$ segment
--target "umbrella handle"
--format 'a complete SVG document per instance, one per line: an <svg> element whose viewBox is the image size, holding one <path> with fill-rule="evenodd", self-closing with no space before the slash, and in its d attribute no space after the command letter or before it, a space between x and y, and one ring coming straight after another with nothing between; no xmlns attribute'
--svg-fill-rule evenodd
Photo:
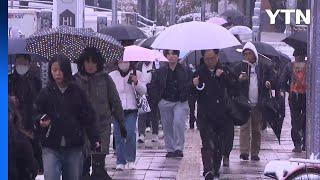
<svg viewBox="0 0 320 180"><path fill-rule="evenodd" d="M200 88L199 85L197 86L196 87L197 90L202 91L205 87L205 83L202 83L202 86Z"/></svg>

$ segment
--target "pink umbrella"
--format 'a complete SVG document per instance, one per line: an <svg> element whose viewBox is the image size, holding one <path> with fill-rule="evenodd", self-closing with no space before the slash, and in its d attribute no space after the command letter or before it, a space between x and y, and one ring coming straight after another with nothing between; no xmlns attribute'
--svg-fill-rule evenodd
<svg viewBox="0 0 320 180"><path fill-rule="evenodd" d="M223 18L217 17L213 17L211 18L210 19L205 22L207 22L215 24L220 25L220 26L228 22Z"/></svg>
<svg viewBox="0 0 320 180"><path fill-rule="evenodd" d="M168 61L164 56L163 54L156 50L152 50L138 46L134 45L129 46L125 47L123 58L123 61L143 61L143 62L147 61L151 62L156 61L162 61L166 62Z"/></svg>

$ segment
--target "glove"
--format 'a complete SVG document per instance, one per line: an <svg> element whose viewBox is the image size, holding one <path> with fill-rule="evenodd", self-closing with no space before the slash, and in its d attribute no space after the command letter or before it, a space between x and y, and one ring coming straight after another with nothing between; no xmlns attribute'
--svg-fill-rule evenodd
<svg viewBox="0 0 320 180"><path fill-rule="evenodd" d="M127 132L125 127L124 124L120 124L120 132L122 137L125 138L127 137Z"/></svg>

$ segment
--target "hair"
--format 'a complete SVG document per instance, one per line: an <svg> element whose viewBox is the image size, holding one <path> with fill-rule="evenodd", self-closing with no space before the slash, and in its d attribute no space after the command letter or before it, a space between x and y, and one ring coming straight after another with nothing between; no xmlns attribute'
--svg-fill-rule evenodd
<svg viewBox="0 0 320 180"><path fill-rule="evenodd" d="M65 55L61 54L58 54L54 55L49 63L49 70L48 68L49 78L50 82L53 83L55 82L52 75L51 70L51 66L52 68L53 63L58 62L58 63L63 74L64 81L66 84L70 83L73 79L71 67L71 64L69 60Z"/></svg>
<svg viewBox="0 0 320 180"><path fill-rule="evenodd" d="M28 54L16 54L16 58L15 56L16 59L20 57L24 58L25 59L30 63L31 61L31 56Z"/></svg>
<svg viewBox="0 0 320 180"><path fill-rule="evenodd" d="M201 55L204 56L207 51L211 51L211 50L216 54L218 55L220 50L218 49L208 49L206 50L201 50Z"/></svg>
<svg viewBox="0 0 320 180"><path fill-rule="evenodd" d="M124 47L134 45L135 40L121 40L121 45Z"/></svg>
<svg viewBox="0 0 320 180"><path fill-rule="evenodd" d="M105 61L101 53L97 48L92 47L88 47L84 49L79 58L77 62L77 65L80 73L82 74L86 74L84 64L84 62L89 60L91 57L92 62L96 63L97 65L97 72L99 72L103 70L104 69L104 65Z"/></svg>
<svg viewBox="0 0 320 180"><path fill-rule="evenodd" d="M168 55L170 51L172 51L175 56L176 54L179 58L180 52L179 50L166 50L168 49L164 50L163 49L163 54L166 58L167 56Z"/></svg>

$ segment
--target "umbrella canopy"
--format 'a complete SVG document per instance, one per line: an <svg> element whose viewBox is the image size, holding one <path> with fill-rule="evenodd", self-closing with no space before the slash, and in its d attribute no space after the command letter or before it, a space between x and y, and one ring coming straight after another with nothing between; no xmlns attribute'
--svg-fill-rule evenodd
<svg viewBox="0 0 320 180"><path fill-rule="evenodd" d="M233 9L231 10L227 10L220 15L227 18L230 17L234 17L243 16L245 15L241 12L237 10Z"/></svg>
<svg viewBox="0 0 320 180"><path fill-rule="evenodd" d="M225 28L218 25L213 24L204 22L191 21L193 22L188 22L174 25L169 27L165 30L160 33L153 43L151 47L157 49L163 49L182 50L187 51L209 49L220 49L238 45L241 43Z"/></svg>
<svg viewBox="0 0 320 180"><path fill-rule="evenodd" d="M278 56L280 55L279 51L277 51L274 47L269 44L262 42L252 42L256 48L258 52L258 53L262 54L266 56Z"/></svg>
<svg viewBox="0 0 320 180"><path fill-rule="evenodd" d="M142 47L151 49L151 46L153 42L154 42L157 37L158 36L153 36L151 37L146 39L139 43L138 45Z"/></svg>
<svg viewBox="0 0 320 180"><path fill-rule="evenodd" d="M137 27L132 25L128 25L118 24L117 25L113 25L113 26L101 29L101 33L109 35L120 41L123 40L131 40L142 39L147 38L147 37L142 30L141 30Z"/></svg>
<svg viewBox="0 0 320 180"><path fill-rule="evenodd" d="M223 18L219 17L213 17L206 21L206 22L211 23L218 25L222 25L228 22Z"/></svg>
<svg viewBox="0 0 320 180"><path fill-rule="evenodd" d="M65 26L61 26L56 28L50 29L45 29L38 32L27 38L26 50L35 54L37 54L46 58L49 59L55 54L62 53L67 56L71 60L75 60L79 57L83 50L87 47L93 47L97 48L101 52L104 59L108 62L117 60L122 59L123 52L123 48L120 43L110 36L94 32L92 29L86 28L76 28Z"/></svg>
<svg viewBox="0 0 320 180"><path fill-rule="evenodd" d="M300 31L296 32L284 39L283 42L284 42L295 49L303 49L303 48L307 49L307 31Z"/></svg>
<svg viewBox="0 0 320 180"><path fill-rule="evenodd" d="M252 30L248 27L246 26L233 26L235 27L231 27L229 30L232 34L237 35L235 34L242 35L252 34Z"/></svg>
<svg viewBox="0 0 320 180"><path fill-rule="evenodd" d="M26 46L26 39L24 38L9 38L8 41L8 53L9 55L18 54L33 54L25 50Z"/></svg>
<svg viewBox="0 0 320 180"><path fill-rule="evenodd" d="M232 23L234 25L248 25L247 20L243 13L237 10L233 9L234 10L228 10L221 14L221 16L225 18L226 20L227 18L228 23Z"/></svg>
<svg viewBox="0 0 320 180"><path fill-rule="evenodd" d="M162 61L166 62L168 61L160 52L156 50L152 50L138 46L134 45L130 46L125 47L123 58L123 61L144 61L142 62L148 61L152 61L150 62L157 61Z"/></svg>

